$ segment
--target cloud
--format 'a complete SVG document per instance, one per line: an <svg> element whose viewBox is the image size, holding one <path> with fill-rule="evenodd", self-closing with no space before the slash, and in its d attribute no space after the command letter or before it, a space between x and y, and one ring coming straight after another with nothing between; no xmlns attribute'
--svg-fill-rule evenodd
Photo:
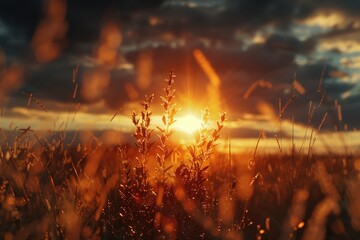
<svg viewBox="0 0 360 240"><path fill-rule="evenodd" d="M23 0L12 1L10 0L4 0L6 1L1 1L0 6L0 13L1 19L12 31L16 30L15 31L24 36L28 40L30 39L38 23L42 17L42 0L37 0L30 2Z"/></svg>
<svg viewBox="0 0 360 240"><path fill-rule="evenodd" d="M339 51L343 53L349 53L360 52L360 40L352 39L348 39L342 38L344 39L333 39L323 40L319 42L318 49L321 51L331 51L335 50Z"/></svg>
<svg viewBox="0 0 360 240"><path fill-rule="evenodd" d="M72 70L76 65L70 61L65 57L64 57L52 62L44 64L39 65L35 64L30 68L28 68L27 75L25 78L25 84L22 90L32 93L40 98L55 100L62 102L67 102L71 101L72 93ZM82 70L80 70L81 75Z"/></svg>
<svg viewBox="0 0 360 240"><path fill-rule="evenodd" d="M346 67L348 68L352 68L359 69L360 67L360 56L356 56L352 57L345 57L341 58L340 62Z"/></svg>
<svg viewBox="0 0 360 240"><path fill-rule="evenodd" d="M274 34L267 39L266 44L267 45L272 48L282 49L285 51L287 51L299 54L306 54L310 53L314 50L316 42L311 39L303 41L298 40L296 37L291 36L287 35L287 36L278 35Z"/></svg>
<svg viewBox="0 0 360 240"><path fill-rule="evenodd" d="M13 96L22 97L21 91L31 92L40 99L65 104L76 102L83 104L103 102L106 108L116 109L123 104L139 101L144 94L155 93L158 97L162 92L163 80L171 68L175 68L176 75L177 101L182 105L196 104L195 108L203 108L208 103L200 93L208 81L207 77L194 59L192 54L194 49L200 49L220 76L223 104L231 109L236 117L246 113L261 114L261 110L255 107L263 102L276 106L280 97L284 100L291 98L291 88L295 72L297 81L302 84L309 94L316 90L323 67L327 65L327 72L324 83L330 101L351 90L355 96L357 91L353 83L346 83L346 78L351 78L354 82L358 80L353 73L336 65L332 57L327 59L329 51L343 59L346 54L360 51L359 38L358 13L360 5L356 0L330 1L265 1L261 0L213 1L205 3L198 1L164 1L160 0L108 1L89 0L86 4L78 1L68 1L66 19L68 26L62 50L56 58L43 64L36 63L32 50L28 47L39 22L44 18L43 1L37 0L30 4L24 0L12 1L6 0L0 2L0 43L5 50L9 61L21 61L24 71L24 86ZM272 89L257 87L246 101L243 96L248 88L255 82L261 79L272 83ZM78 79L79 91L76 99L72 98L74 87L72 81L72 69L79 63ZM294 103L294 107L305 107L313 95L304 95ZM306 37L301 38L301 32L294 35L293 29L295 25L310 31ZM341 62L348 67L354 68L358 65L356 56L351 60ZM306 117L298 115L299 121L306 121ZM108 32L117 34L106 34L104 29L110 29ZM300 65L296 59L305 59ZM115 44L105 40L111 38ZM17 38L17 44L11 43Z"/></svg>
<svg viewBox="0 0 360 240"><path fill-rule="evenodd" d="M341 12L335 11L331 10L333 11L326 12L322 12L320 11L310 16L303 21L303 23L309 26L316 26L324 28L332 29L336 28L337 29L342 29L348 27L349 25L353 25L359 28L360 22L357 16L356 17L352 17L346 16L346 12Z"/></svg>
<svg viewBox="0 0 360 240"><path fill-rule="evenodd" d="M290 36L272 35L262 44L257 44L250 46L247 50L229 51L224 51L202 47L202 50L207 57L222 80L222 88L224 97L230 101L230 106L237 106L236 100L241 99L246 90L255 81L262 79L272 82L274 86L273 90L256 90L251 98L257 98L274 102L281 96L286 89L290 89L295 72L300 83L307 89L316 89L325 63L297 65L294 58L298 54L305 54L312 51L314 44L312 41L302 41ZM195 91L207 81L206 77L191 56L192 48L174 48L163 46L161 47L130 52L125 56L135 67L135 71L139 70L136 63L141 51L152 51L151 55L153 60L152 75L157 77L152 78L154 88L150 88L149 91L159 88L157 76L161 77L171 68L175 66L179 77L184 78L191 78L190 83L183 80L184 86L179 86L179 92L186 91L186 85ZM325 82L327 83L331 73L336 72L336 68L328 64ZM340 88L341 82L337 83L340 87L336 92L334 87L330 94L339 95L344 91L348 90L348 87Z"/></svg>

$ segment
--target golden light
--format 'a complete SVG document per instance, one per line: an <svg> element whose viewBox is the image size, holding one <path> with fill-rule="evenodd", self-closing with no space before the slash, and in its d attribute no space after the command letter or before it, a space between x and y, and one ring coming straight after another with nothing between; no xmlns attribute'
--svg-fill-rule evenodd
<svg viewBox="0 0 360 240"><path fill-rule="evenodd" d="M175 130L176 130L189 134L189 135L194 133L201 128L201 119L192 114L187 114L187 115L180 117L178 117L176 123L175 121L174 126Z"/></svg>

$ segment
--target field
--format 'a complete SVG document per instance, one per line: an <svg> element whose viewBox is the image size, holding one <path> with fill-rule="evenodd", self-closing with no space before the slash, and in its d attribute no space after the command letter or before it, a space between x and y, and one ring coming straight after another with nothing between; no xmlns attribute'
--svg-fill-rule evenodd
<svg viewBox="0 0 360 240"><path fill-rule="evenodd" d="M30 129L18 129L14 126L1 129L0 168L0 235L4 240L17 239L313 239L360 239L360 158L349 153L315 152L313 148L317 136L326 120L326 113L313 123L314 112L321 107L323 99L309 107L309 131L305 132L302 144L286 149L282 146L283 137L277 136L273 139L277 144L278 150L270 152L259 151L259 143L268 141L262 132L250 153L237 153L231 146L232 139L222 136L226 128L227 113L221 113L216 121L211 122L209 110L204 109L200 127L193 135L193 141L188 144L178 144L174 126L179 110L175 103L175 75L171 71L164 83L164 93L160 99L163 112L160 125L153 125L152 105L155 95L147 95L141 103L141 111L132 113L128 120L133 124L133 141L121 145L113 144L107 139L89 131L69 132L60 127L43 133ZM277 124L281 124L283 116L295 99L295 95L280 107ZM224 143L228 143L223 152L219 150ZM28 97L41 107L41 103Z"/></svg>

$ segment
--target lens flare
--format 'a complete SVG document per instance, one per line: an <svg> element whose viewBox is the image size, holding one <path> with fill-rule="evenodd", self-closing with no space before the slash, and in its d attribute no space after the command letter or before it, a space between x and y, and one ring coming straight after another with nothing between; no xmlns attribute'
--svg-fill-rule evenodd
<svg viewBox="0 0 360 240"><path fill-rule="evenodd" d="M177 120L174 124L174 128L179 131L189 134L189 135L194 133L201 128L201 119L192 114L187 114L187 115L180 117Z"/></svg>

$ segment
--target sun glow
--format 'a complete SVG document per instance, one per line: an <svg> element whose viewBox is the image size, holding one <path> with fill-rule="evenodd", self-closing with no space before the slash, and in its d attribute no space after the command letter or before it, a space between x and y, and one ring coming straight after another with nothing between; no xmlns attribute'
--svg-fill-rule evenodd
<svg viewBox="0 0 360 240"><path fill-rule="evenodd" d="M187 114L187 115L180 117L178 117L176 122L174 123L174 127L175 129L185 133L189 134L189 135L194 133L201 128L201 119L197 117L192 114Z"/></svg>

